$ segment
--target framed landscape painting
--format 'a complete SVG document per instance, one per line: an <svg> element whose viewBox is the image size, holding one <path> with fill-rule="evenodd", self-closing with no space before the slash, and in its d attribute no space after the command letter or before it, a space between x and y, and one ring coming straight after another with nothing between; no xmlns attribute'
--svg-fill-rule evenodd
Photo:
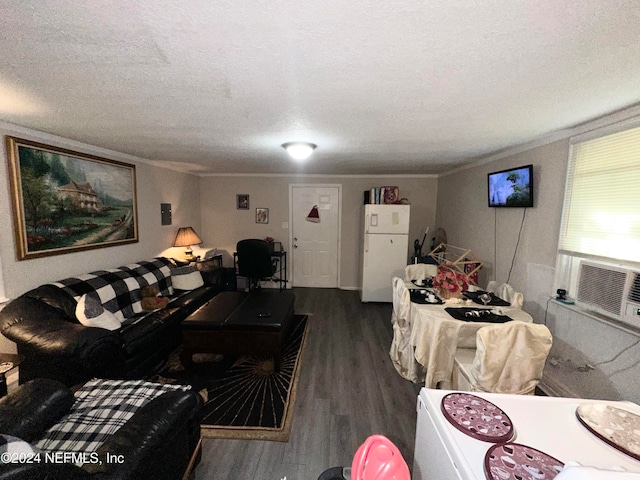
<svg viewBox="0 0 640 480"><path fill-rule="evenodd" d="M125 163L67 150L12 137L7 137L7 144L17 255L20 260L137 242L138 236L135 166Z"/></svg>

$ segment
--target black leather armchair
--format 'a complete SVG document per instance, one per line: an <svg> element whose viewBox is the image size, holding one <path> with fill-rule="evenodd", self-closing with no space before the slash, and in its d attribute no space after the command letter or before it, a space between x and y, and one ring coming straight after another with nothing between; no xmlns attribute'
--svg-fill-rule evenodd
<svg viewBox="0 0 640 480"><path fill-rule="evenodd" d="M43 455L39 463L23 464L15 463L0 465L0 480L65 479L119 480L132 479L176 480L182 478L193 459L195 464L199 459L202 398L194 392L175 391L166 393L150 401L142 407L96 451L102 462L78 467L72 464L45 462ZM43 436L44 432L59 421L72 407L74 396L64 384L50 379L37 379L28 382L0 400L0 432L34 443ZM122 458L122 462L106 462L107 453L113 458Z"/></svg>

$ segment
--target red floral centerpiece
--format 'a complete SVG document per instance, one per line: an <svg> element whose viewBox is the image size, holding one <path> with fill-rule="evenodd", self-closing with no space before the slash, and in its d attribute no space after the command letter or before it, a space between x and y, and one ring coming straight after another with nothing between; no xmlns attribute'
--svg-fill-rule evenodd
<svg viewBox="0 0 640 480"><path fill-rule="evenodd" d="M433 287L441 298L445 299L461 297L462 292L468 289L468 276L446 265L439 265L437 274L433 279Z"/></svg>

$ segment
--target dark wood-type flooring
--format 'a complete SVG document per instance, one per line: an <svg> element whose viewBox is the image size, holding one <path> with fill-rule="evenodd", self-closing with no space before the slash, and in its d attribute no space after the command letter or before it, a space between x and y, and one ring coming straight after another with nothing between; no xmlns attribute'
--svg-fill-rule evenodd
<svg viewBox="0 0 640 480"><path fill-rule="evenodd" d="M416 417L415 405L419 387L399 376L391 363L388 353L392 337L390 304L362 304L356 291L296 288L295 312L312 314L301 370L291 436L288 443L246 440L203 439L202 460L195 472L195 480L281 480L286 476L287 480L316 480L325 469L335 466L350 466L356 450L370 434L384 434L397 445L410 468L412 468Z"/></svg>

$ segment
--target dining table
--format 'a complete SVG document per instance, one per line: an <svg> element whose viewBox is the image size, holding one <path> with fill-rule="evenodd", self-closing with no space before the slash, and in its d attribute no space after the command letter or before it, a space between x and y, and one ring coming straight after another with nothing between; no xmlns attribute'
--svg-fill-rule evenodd
<svg viewBox="0 0 640 480"><path fill-rule="evenodd" d="M476 332L484 326L514 320L525 322L533 322L533 318L519 307L513 307L493 295L493 299L498 305L485 305L464 297L445 300L439 298L433 289L423 287L411 281L405 281L406 286L411 292L410 318L410 342L414 349L415 360L426 369L425 388L449 388L453 371L454 357L458 348L476 349ZM483 316L483 310L489 310ZM476 299L478 295L470 295ZM479 312L470 314L466 312Z"/></svg>

